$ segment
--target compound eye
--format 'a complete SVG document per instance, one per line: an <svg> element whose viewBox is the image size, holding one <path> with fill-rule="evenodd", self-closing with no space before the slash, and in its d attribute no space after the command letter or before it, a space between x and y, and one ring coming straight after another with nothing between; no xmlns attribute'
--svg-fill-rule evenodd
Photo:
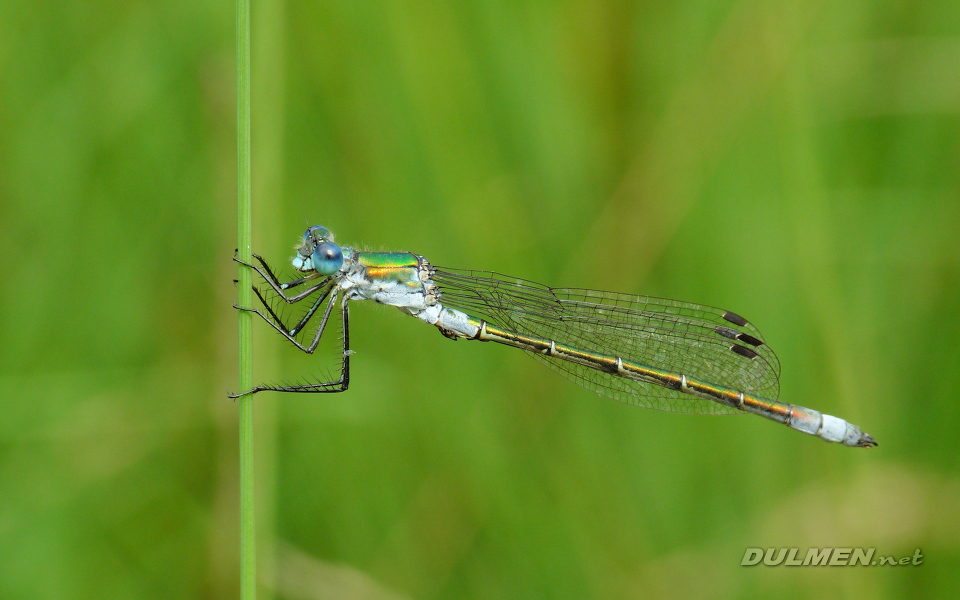
<svg viewBox="0 0 960 600"><path fill-rule="evenodd" d="M328 242L323 242L316 247L312 255L312 264L314 269L322 275L331 275L339 271L343 263L343 255L341 249L335 244Z"/></svg>
<svg viewBox="0 0 960 600"><path fill-rule="evenodd" d="M304 235L304 240L313 239L322 239L328 241L333 241L334 238L332 233L327 228L317 225L319 226L312 226L307 229Z"/></svg>

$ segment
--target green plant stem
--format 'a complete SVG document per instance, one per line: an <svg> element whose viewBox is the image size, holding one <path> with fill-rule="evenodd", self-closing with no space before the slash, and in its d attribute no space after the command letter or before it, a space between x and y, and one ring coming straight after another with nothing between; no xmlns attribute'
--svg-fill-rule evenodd
<svg viewBox="0 0 960 600"><path fill-rule="evenodd" d="M237 0L236 64L237 102L238 204L238 256L248 263L251 259L251 225L250 92L250 0ZM247 395L239 398L239 432L240 454L239 458L240 518L241 600L255 600L256 590L253 424L253 395ZM239 390L249 390L252 386L252 318L249 312L239 311ZM251 306L252 300L250 270L240 267L238 279L238 301L240 306Z"/></svg>

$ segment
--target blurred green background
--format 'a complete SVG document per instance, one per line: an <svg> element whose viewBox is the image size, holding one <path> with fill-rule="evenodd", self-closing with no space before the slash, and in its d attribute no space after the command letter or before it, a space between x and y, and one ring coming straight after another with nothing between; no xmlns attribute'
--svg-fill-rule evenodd
<svg viewBox="0 0 960 600"><path fill-rule="evenodd" d="M957 1L689 2L590 2L253 2L254 249L283 266L306 222L326 225L348 246L415 251L439 265L495 270L548 283L673 297L733 309L757 323L782 361L781 397L857 422L881 442L870 452L830 445L757 418L690 416L646 411L597 398L510 348L450 340L392 309L354 304L352 385L346 394L318 397L257 395L258 541L261 597L298 598L948 598L960 588L960 10ZM0 598L230 598L238 595L237 405L225 397L236 385L235 263L234 5L204 0L101 2L0 2L0 246L4 269L0 309ZM920 567L740 567L746 547L875 547L880 555L925 554ZM256 380L304 364L262 323L255 323Z"/></svg>

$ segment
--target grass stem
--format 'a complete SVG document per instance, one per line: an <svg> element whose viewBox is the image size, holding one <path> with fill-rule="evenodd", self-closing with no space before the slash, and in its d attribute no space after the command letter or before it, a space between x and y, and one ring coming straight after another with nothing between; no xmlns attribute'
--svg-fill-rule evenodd
<svg viewBox="0 0 960 600"><path fill-rule="evenodd" d="M250 0L237 0L236 45L238 193L238 256L245 261L250 262L252 250L250 127ZM241 600L254 600L256 595L253 423L253 395L246 395L239 399L240 530ZM250 312L238 311L239 325L239 390L248 390L253 386L252 367L252 318ZM240 306L250 306L252 302L250 270L240 267L238 281L238 301Z"/></svg>

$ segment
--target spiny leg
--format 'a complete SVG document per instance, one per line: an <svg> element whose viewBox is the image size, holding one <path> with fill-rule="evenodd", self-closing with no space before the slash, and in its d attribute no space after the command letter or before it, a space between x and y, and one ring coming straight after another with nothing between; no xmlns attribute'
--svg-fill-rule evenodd
<svg viewBox="0 0 960 600"><path fill-rule="evenodd" d="M277 325L287 331L290 336L296 336L311 319L320 305L327 297L336 286L331 283L317 299L304 315L295 327L289 328L261 294L258 288L253 288L254 293L256 294L261 303L267 310ZM331 309L328 307L327 313Z"/></svg>
<svg viewBox="0 0 960 600"><path fill-rule="evenodd" d="M337 301L340 289L332 285L325 293L319 296L295 330L289 331L284 327L282 322L268 305L265 305L270 313L270 318L258 309L238 306L234 303L234 308L243 311L252 312L258 315L272 327L303 352L310 354L314 352L320 340L333 307ZM329 294L331 290L335 290L328 304L314 338L310 346L305 347L294 337L306 323ZM258 296L259 292L254 288ZM260 295L261 302L264 299Z"/></svg>
<svg viewBox="0 0 960 600"><path fill-rule="evenodd" d="M349 311L348 300L345 296L341 305L343 335L341 371L340 377L337 381L298 385L272 387L267 389L278 391L302 393L334 393L346 391L349 385L349 357L352 352L349 348Z"/></svg>
<svg viewBox="0 0 960 600"><path fill-rule="evenodd" d="M299 302L327 284L333 278L330 276L324 277L320 282L301 293L291 297L287 297L284 293L284 290L299 286L309 281L322 276L315 272L282 284L262 257L256 254L251 255L259 261L263 268L254 264L241 260L235 255L232 260L254 270L273 288L280 298L289 303Z"/></svg>
<svg viewBox="0 0 960 600"><path fill-rule="evenodd" d="M300 393L335 393L347 390L349 383L349 357L351 352L349 348L349 315L348 300L345 295L341 304L343 335L341 372L340 378L336 381L297 385L259 385L246 392L228 395L233 398L262 391L274 391ZM336 302L339 290L334 294L326 310L322 321L310 350L305 349L295 340L290 340L305 351L312 352L319 340L333 306ZM257 309L240 309L258 313L266 320L268 319ZM275 328L284 333L281 329L268 320Z"/></svg>
<svg viewBox="0 0 960 600"><path fill-rule="evenodd" d="M284 320L267 300L257 286L251 286L252 291L256 294L262 305L269 313L276 324L292 336L296 336L314 314L318 306L327 296L335 284L329 283L329 277L292 299L284 297L288 302L299 301L321 289L325 285L327 286L323 293L320 297L308 311L298 325L292 329L285 324ZM282 294L275 294L282 298Z"/></svg>
<svg viewBox="0 0 960 600"><path fill-rule="evenodd" d="M302 350L308 351L301 345L294 338L313 316L319 306L329 294L334 285L330 283L332 277L326 277L315 285L295 296L289 298L283 294L282 289L302 284L306 280L311 278L310 276L285 284L281 284L265 261L259 255L253 254L261 262L266 273L256 266L234 258L235 261L257 271L264 280L271 285L278 297L291 304L302 300L322 289L326 288L297 325L292 329L285 324L283 319L275 310L256 286L251 287L263 306L271 316L272 320L258 310L253 310L272 326L279 331L289 340ZM234 304L234 308L241 310L251 310ZM313 348L317 347L315 341ZM314 279L318 274L313 274ZM238 280L234 280L235 285Z"/></svg>
<svg viewBox="0 0 960 600"><path fill-rule="evenodd" d="M264 307L269 313L269 317L258 309L243 307L234 304L234 308L257 314L295 346L304 352L311 354L316 350L330 316L339 296L339 289L335 284L328 282L331 278L327 277L323 281L300 294L293 300L298 301L319 290L326 284L326 287L294 328L288 328L280 317L256 286L251 287ZM304 388L299 391L312 391L316 392L333 391L343 391L336 386L341 386L344 380L343 367L340 382L331 382L291 386L272 386L262 385L248 391L237 394L231 394L230 397L237 397L247 394L272 389L291 388L291 392L295 388ZM329 302L310 346L304 347L295 337L306 325L331 292L335 292ZM273 284L277 280L264 262L265 267L273 278ZM346 380L348 380L348 364L346 370ZM254 270L260 271L253 265ZM291 298L284 298L290 302ZM282 293L277 293L282 297Z"/></svg>
<svg viewBox="0 0 960 600"><path fill-rule="evenodd" d="M280 283L278 278L273 272L267 263L260 255L253 254L251 255L258 260L269 277L264 279L278 292L300 286L304 283L320 277L320 273L314 272L307 275L290 281L285 283ZM287 297L283 294L279 294L282 299L289 303L296 303L310 295L327 283L332 280L332 276L327 276L309 289L291 297Z"/></svg>

